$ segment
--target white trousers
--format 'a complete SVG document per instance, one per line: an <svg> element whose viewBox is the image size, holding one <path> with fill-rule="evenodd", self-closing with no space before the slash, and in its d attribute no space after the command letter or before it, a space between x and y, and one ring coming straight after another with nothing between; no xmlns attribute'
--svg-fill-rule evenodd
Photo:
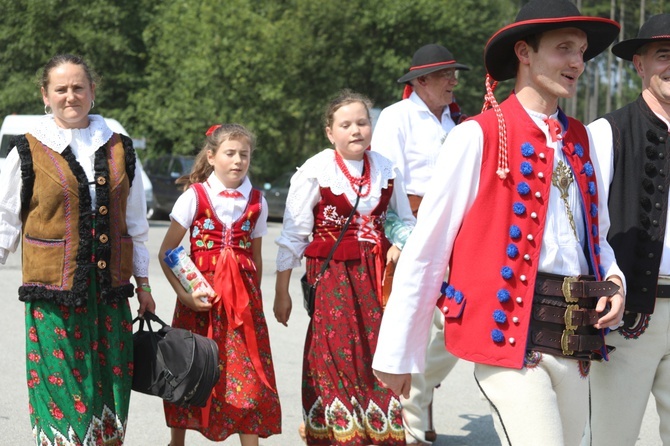
<svg viewBox="0 0 670 446"><path fill-rule="evenodd" d="M542 353L542 359L533 367L525 367L519 370L479 364L475 364L475 377L482 392L490 404L495 427L502 445L521 446L579 446L588 417L588 378L584 377L580 370L579 361Z"/></svg>
<svg viewBox="0 0 670 446"><path fill-rule="evenodd" d="M433 398L433 390L448 374L452 370L458 359L446 350L444 335L444 315L436 308L431 329L431 340L427 348L425 370L424 374L412 374L412 382L409 399L401 398L406 435L406 442L411 443L418 441L425 443L431 443L425 439L425 433L429 428L430 421L429 408Z"/></svg>
<svg viewBox="0 0 670 446"><path fill-rule="evenodd" d="M591 433L587 431L583 444L598 446L634 446L637 440L650 394L654 396L660 421L660 435L664 446L670 446L670 298L657 298L654 313L637 322L635 329L613 331L606 336L606 343L616 347L608 362L593 363L591 371ZM648 328L644 328L648 321Z"/></svg>

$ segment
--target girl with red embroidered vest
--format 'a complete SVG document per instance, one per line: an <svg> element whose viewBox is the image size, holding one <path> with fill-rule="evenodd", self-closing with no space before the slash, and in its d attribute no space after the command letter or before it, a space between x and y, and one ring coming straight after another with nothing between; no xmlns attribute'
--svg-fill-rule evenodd
<svg viewBox="0 0 670 446"><path fill-rule="evenodd" d="M201 291L187 293L162 259L161 266L178 297L172 326L188 329L213 339L219 345L221 376L205 408L177 406L166 402L164 406L167 424L171 429L171 446L184 446L186 429L196 430L210 440L222 441L232 434L239 434L242 446L258 446L259 438L281 433L281 414L274 373L267 327L263 311L260 281L262 276L261 241L267 230L267 205L260 191L253 188L247 176L255 139L248 130L237 124L214 125L207 131L205 145L197 157L189 177L183 179L186 189L176 202L171 215L171 223L160 250L161 258L166 251L177 247L189 228L191 257L216 292L213 296Z"/></svg>
<svg viewBox="0 0 670 446"><path fill-rule="evenodd" d="M390 161L379 154L368 150L371 138L369 99L346 90L331 102L326 112L326 133L335 150L327 149L307 160L292 178L284 216L282 232L278 240L276 295L274 309L277 321L286 325L292 309L289 284L292 269L299 266L301 257L305 255L308 281L313 284L358 199L358 205L351 222L317 286L314 313L309 326L304 350L302 399L305 421L306 441L308 445L405 445L399 397L378 384L372 373L371 364L382 314L379 298L381 294L381 280L387 260L397 254L397 248L389 249L383 226L388 207L394 209L407 226L415 223L399 172Z"/></svg>

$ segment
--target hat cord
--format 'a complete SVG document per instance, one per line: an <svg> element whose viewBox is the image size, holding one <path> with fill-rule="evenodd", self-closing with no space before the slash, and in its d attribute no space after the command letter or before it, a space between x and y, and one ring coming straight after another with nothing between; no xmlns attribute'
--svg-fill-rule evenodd
<svg viewBox="0 0 670 446"><path fill-rule="evenodd" d="M486 88L485 100L482 108L482 112L487 110L493 108L497 118L498 124L499 147L498 156L498 168L496 172L500 179L504 180L509 172L508 155L508 148L506 127L502 111L494 95L494 91L499 81L492 80L492 77L487 73L485 82Z"/></svg>

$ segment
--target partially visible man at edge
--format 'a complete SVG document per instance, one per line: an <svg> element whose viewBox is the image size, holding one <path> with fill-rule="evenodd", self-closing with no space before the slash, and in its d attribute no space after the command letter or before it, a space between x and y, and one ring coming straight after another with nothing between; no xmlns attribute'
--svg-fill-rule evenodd
<svg viewBox="0 0 670 446"><path fill-rule="evenodd" d="M660 435L665 446L670 445L670 328L670 235L668 213L668 161L670 157L669 131L670 127L670 14L660 14L652 17L641 27L636 38L620 41L611 50L618 57L632 62L642 81L642 92L636 100L589 125L606 187L599 193L608 200L611 223L608 240L627 279L628 287L624 325L606 337L607 342L618 349L609 363L595 363L592 369L592 402L591 435L586 435L583 444L632 446L636 443L650 394L654 395L660 420Z"/></svg>

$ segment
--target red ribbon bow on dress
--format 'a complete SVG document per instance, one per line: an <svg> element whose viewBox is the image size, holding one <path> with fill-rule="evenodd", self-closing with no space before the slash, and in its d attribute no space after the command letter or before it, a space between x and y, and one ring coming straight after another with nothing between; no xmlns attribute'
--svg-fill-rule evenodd
<svg viewBox="0 0 670 446"><path fill-rule="evenodd" d="M250 298L245 284L240 273L236 254L232 248L226 246L218 258L215 271L214 288L218 296L211 302L214 304L220 301L224 308L229 325L233 328L242 326L251 361L262 382L269 388L274 390L274 386L269 381L264 371L259 352L253 320L249 304Z"/></svg>
<svg viewBox="0 0 670 446"><path fill-rule="evenodd" d="M236 190L223 190L223 191L219 193L219 195L224 197L231 198L244 198L243 194Z"/></svg>

